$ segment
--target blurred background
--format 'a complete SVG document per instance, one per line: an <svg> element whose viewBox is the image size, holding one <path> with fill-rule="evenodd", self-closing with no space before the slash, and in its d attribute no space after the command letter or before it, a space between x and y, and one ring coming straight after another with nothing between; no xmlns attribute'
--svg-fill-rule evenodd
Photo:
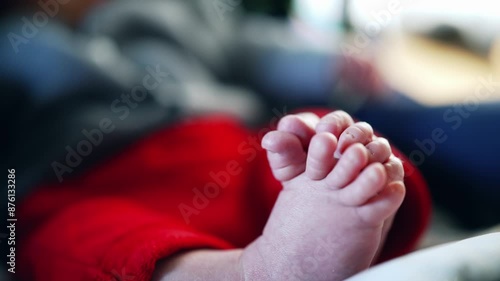
<svg viewBox="0 0 500 281"><path fill-rule="evenodd" d="M118 152L151 131L170 125L187 116L223 112L240 119L251 127L256 126L273 116L273 109L292 111L299 108L317 106L342 109L371 124L403 151L422 172L431 190L435 207L433 224L422 246L429 246L493 230L500 221L500 165L497 145L500 141L500 6L495 0L458 1L442 0L424 1L402 0L297 0L293 1L269 0L132 1L78 0L3 1L0 5L0 50L1 122L6 131L1 143L3 168L16 168L17 195L20 199L41 184L75 176ZM68 150L85 137L81 130L97 129L102 118L110 118L116 127L82 162L70 168L65 163ZM134 100L128 101L122 96L128 93ZM436 129L443 134L436 138Z"/></svg>

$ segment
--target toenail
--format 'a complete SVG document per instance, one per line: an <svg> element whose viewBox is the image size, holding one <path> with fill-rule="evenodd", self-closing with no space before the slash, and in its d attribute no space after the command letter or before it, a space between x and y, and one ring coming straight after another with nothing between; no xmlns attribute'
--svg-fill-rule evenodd
<svg viewBox="0 0 500 281"><path fill-rule="evenodd" d="M371 147L366 147L370 155L373 156L375 155L375 153Z"/></svg>
<svg viewBox="0 0 500 281"><path fill-rule="evenodd" d="M355 139L355 135L349 132L346 132L346 135L351 137L351 139Z"/></svg>

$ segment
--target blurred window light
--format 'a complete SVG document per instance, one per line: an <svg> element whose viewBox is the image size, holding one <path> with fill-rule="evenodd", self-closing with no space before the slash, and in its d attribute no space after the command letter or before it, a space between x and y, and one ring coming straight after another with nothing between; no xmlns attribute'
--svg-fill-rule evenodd
<svg viewBox="0 0 500 281"><path fill-rule="evenodd" d="M351 0L349 3L349 19L356 30L362 31L369 25L377 24L382 31L390 29L398 29L416 33L429 34L440 28L444 27L455 30L460 36L473 45L483 46L486 44L490 44L494 37L498 37L500 33L500 1L494 0L456 1L450 0Z"/></svg>
<svg viewBox="0 0 500 281"><path fill-rule="evenodd" d="M316 29L324 31L338 31L342 25L344 1L340 0L294 0L292 7L292 11L293 17Z"/></svg>

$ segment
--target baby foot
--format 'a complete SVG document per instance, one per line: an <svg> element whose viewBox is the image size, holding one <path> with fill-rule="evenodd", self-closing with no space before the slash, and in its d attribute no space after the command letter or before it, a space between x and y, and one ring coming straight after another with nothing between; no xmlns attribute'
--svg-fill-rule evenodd
<svg viewBox="0 0 500 281"><path fill-rule="evenodd" d="M283 187L262 235L244 250L241 261L246 280L342 280L368 267L372 262L387 231L389 223L404 199L403 170L400 160L393 156L389 144L385 139L375 137L371 126L362 122L356 124L346 112L337 111L320 118L310 113L286 116L280 122L277 130L267 134L261 144L268 152L268 157L274 176L283 183Z"/></svg>

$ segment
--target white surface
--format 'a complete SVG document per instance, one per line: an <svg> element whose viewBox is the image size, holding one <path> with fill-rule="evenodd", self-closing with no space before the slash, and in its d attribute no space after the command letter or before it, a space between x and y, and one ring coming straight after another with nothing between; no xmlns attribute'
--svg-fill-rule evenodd
<svg viewBox="0 0 500 281"><path fill-rule="evenodd" d="M356 275L345 281L374 281L378 280L389 281L457 281L461 280L488 281L496 281L500 280L500 233L494 233L434 247L416 252L403 257L385 263Z"/></svg>

